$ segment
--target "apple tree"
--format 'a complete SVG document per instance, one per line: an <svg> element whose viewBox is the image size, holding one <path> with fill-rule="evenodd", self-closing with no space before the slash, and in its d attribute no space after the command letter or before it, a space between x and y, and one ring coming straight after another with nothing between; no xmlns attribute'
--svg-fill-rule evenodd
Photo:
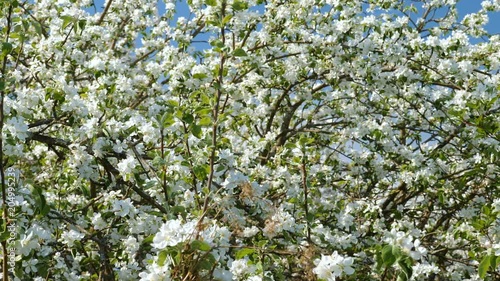
<svg viewBox="0 0 500 281"><path fill-rule="evenodd" d="M0 159L1 163L3 280L431 280L498 280L500 276L500 36L489 34L484 27L492 13L500 12L500 1L482 1L481 9L460 19L456 0L266 0L122 0L44 0L40 1L0 0Z"/></svg>

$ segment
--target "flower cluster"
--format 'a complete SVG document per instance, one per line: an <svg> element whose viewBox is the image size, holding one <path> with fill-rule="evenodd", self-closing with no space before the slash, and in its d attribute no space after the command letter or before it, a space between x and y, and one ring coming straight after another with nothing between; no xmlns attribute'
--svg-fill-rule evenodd
<svg viewBox="0 0 500 281"><path fill-rule="evenodd" d="M345 274L350 275L354 274L353 263L353 257L348 257L346 258L340 255L336 251L330 255L322 255L321 258L315 261L316 266L312 271L320 278L329 281L333 281L337 280L336 278L341 276Z"/></svg>

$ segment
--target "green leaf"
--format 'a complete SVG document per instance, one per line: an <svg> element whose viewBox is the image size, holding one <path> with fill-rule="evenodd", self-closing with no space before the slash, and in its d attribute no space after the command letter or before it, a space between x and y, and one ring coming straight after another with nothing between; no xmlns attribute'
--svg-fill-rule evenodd
<svg viewBox="0 0 500 281"><path fill-rule="evenodd" d="M403 252L402 254L400 247L394 246L392 246L392 253L396 259L396 260L400 260L403 256Z"/></svg>
<svg viewBox="0 0 500 281"><path fill-rule="evenodd" d="M36 209L40 215L44 216L48 214L50 210L50 206L48 205L47 204L46 199L41 188L37 187L35 187L34 189L33 187L32 193L37 195L35 198L36 205Z"/></svg>
<svg viewBox="0 0 500 281"><path fill-rule="evenodd" d="M500 262L500 256L498 256L498 257L493 254L491 255L490 256L490 266L492 269L496 269L498 265Z"/></svg>
<svg viewBox="0 0 500 281"><path fill-rule="evenodd" d="M438 197L439 201L443 206L445 202L446 201L444 192L443 191L439 191L438 193Z"/></svg>
<svg viewBox="0 0 500 281"><path fill-rule="evenodd" d="M2 55L4 56L10 54L13 48L12 44L8 42L3 42L2 45Z"/></svg>
<svg viewBox="0 0 500 281"><path fill-rule="evenodd" d="M379 271L383 268L382 267L384 264L382 257L381 252L379 252L375 255L376 265L376 270Z"/></svg>
<svg viewBox="0 0 500 281"><path fill-rule="evenodd" d="M405 257L403 258L398 260L398 264L400 268L401 268L403 272L399 275L402 279L403 277L402 281L405 281L410 279L412 275L412 263L410 258L409 257Z"/></svg>
<svg viewBox="0 0 500 281"><path fill-rule="evenodd" d="M42 32L42 28L40 24L41 23L39 23L35 21L33 23L32 21L33 28L34 26L35 31L38 35L42 35L43 34Z"/></svg>
<svg viewBox="0 0 500 281"><path fill-rule="evenodd" d="M173 124L175 123L174 117L172 113L168 112L165 112L162 116L160 122L161 126L163 126L163 128L168 127Z"/></svg>
<svg viewBox="0 0 500 281"><path fill-rule="evenodd" d="M210 108L198 108L196 111L197 114L201 116L200 117L204 115L211 115L212 109Z"/></svg>
<svg viewBox="0 0 500 281"><path fill-rule="evenodd" d="M384 263L387 267L391 266L396 262L396 258L393 253L393 246L389 245L387 245L382 248L382 259Z"/></svg>
<svg viewBox="0 0 500 281"><path fill-rule="evenodd" d="M235 253L235 259L241 259L254 253L255 253L255 249L249 248L244 248Z"/></svg>
<svg viewBox="0 0 500 281"><path fill-rule="evenodd" d="M38 276L47 276L50 269L51 270L52 270L49 264L45 262L41 263L38 263L36 267L38 271L37 272ZM92 260L93 259L90 259L89 264L91 264ZM94 279L93 279L91 280L96 280Z"/></svg>
<svg viewBox="0 0 500 281"><path fill-rule="evenodd" d="M248 9L248 3L245 1L243 1L235 0L232 6L234 11L239 11L243 10Z"/></svg>
<svg viewBox="0 0 500 281"><path fill-rule="evenodd" d="M156 234L151 234L153 235L150 235L142 240L142 244L149 244L153 242L155 235Z"/></svg>
<svg viewBox="0 0 500 281"><path fill-rule="evenodd" d="M201 139L202 135L202 133L201 126L197 125L193 124L195 125L192 125L191 131L193 135L199 139Z"/></svg>
<svg viewBox="0 0 500 281"><path fill-rule="evenodd" d="M215 47L222 48L225 46L223 42L220 40L217 39L213 41L210 44L210 45Z"/></svg>
<svg viewBox="0 0 500 281"><path fill-rule="evenodd" d="M175 215L182 215L180 216L185 217L186 213L186 211L185 207L181 206L174 206L172 207L171 207L170 211Z"/></svg>
<svg viewBox="0 0 500 281"><path fill-rule="evenodd" d="M209 117L205 117L201 119L198 123L198 125L203 126L208 126L212 124L212 119Z"/></svg>
<svg viewBox="0 0 500 281"><path fill-rule="evenodd" d="M314 213L308 213L307 218L306 216L306 220L310 223L311 223L313 222L315 217Z"/></svg>
<svg viewBox="0 0 500 281"><path fill-rule="evenodd" d="M10 237L10 232L6 230L4 231L0 234L0 242L2 242L7 241Z"/></svg>
<svg viewBox="0 0 500 281"><path fill-rule="evenodd" d="M203 260L202 260L198 263L197 268L203 270L211 270L217 262L217 261L212 254L207 254L209 255L204 256Z"/></svg>
<svg viewBox="0 0 500 281"><path fill-rule="evenodd" d="M194 119L193 115L189 113L187 113L183 115L182 120L187 123L189 124L193 123Z"/></svg>
<svg viewBox="0 0 500 281"><path fill-rule="evenodd" d="M222 20L221 25L222 25L221 27L225 25L232 19L232 15L226 15Z"/></svg>
<svg viewBox="0 0 500 281"><path fill-rule="evenodd" d="M22 25L24 29L25 32L28 32L29 31L29 27L30 25L29 21L25 20L22 20Z"/></svg>
<svg viewBox="0 0 500 281"><path fill-rule="evenodd" d="M203 94L200 95L200 97L201 101L205 104L210 104L211 100L209 96L208 95L203 93Z"/></svg>
<svg viewBox="0 0 500 281"><path fill-rule="evenodd" d="M204 73L195 73L194 75L193 73L193 78L198 79L203 79L207 77L208 76Z"/></svg>
<svg viewBox="0 0 500 281"><path fill-rule="evenodd" d="M168 100L167 103L170 107L177 107L179 106L179 102L175 100Z"/></svg>
<svg viewBox="0 0 500 281"><path fill-rule="evenodd" d="M90 189L89 187L85 185L81 185L80 188L80 189L82 192L82 194L86 197L90 197Z"/></svg>
<svg viewBox="0 0 500 281"><path fill-rule="evenodd" d="M196 177L200 180L205 180L208 174L208 165L201 165L199 166L195 166L193 169L193 171Z"/></svg>
<svg viewBox="0 0 500 281"><path fill-rule="evenodd" d="M486 215L489 216L491 213L491 208L488 207L490 206L485 205L481 208L481 212Z"/></svg>
<svg viewBox="0 0 500 281"><path fill-rule="evenodd" d="M205 4L209 6L216 6L216 0L205 0Z"/></svg>
<svg viewBox="0 0 500 281"><path fill-rule="evenodd" d="M167 250L163 250L159 252L158 257L158 265L162 266L165 265L166 260L168 256L168 252Z"/></svg>
<svg viewBox="0 0 500 281"><path fill-rule="evenodd" d="M214 26L219 27L219 22L214 20L208 20L207 23L209 26Z"/></svg>
<svg viewBox="0 0 500 281"><path fill-rule="evenodd" d="M403 273L405 272L402 272L398 275L397 280L398 281L406 281L408 280L407 276Z"/></svg>
<svg viewBox="0 0 500 281"><path fill-rule="evenodd" d="M238 48L234 50L233 55L237 57L240 57L247 56L247 54L242 48Z"/></svg>
<svg viewBox="0 0 500 281"><path fill-rule="evenodd" d="M167 165L167 162L162 157L158 155L158 156L155 157L152 162L154 166L163 166Z"/></svg>
<svg viewBox="0 0 500 281"><path fill-rule="evenodd" d="M81 20L79 21L78 22L78 26L80 30L80 31L84 30L86 25L86 21L85 20Z"/></svg>
<svg viewBox="0 0 500 281"><path fill-rule="evenodd" d="M63 21L62 28L65 29L70 23L74 22L75 19L73 17L69 16L61 16L61 18Z"/></svg>
<svg viewBox="0 0 500 281"><path fill-rule="evenodd" d="M0 225L1 229L0 238L0 242L2 242L7 241L10 237L10 233L7 228L7 224L6 221L2 218L0 218Z"/></svg>
<svg viewBox="0 0 500 281"><path fill-rule="evenodd" d="M62 91L55 91L53 94L53 99L60 102L64 102L65 100L65 93Z"/></svg>
<svg viewBox="0 0 500 281"><path fill-rule="evenodd" d="M491 263L491 259L489 255L485 255L487 256L484 256L479 265L478 272L480 278L483 279L485 278Z"/></svg>
<svg viewBox="0 0 500 281"><path fill-rule="evenodd" d="M191 248L195 250L206 251L204 252L209 251L211 250L211 246L205 242L198 240L193 240L191 243Z"/></svg>
<svg viewBox="0 0 500 281"><path fill-rule="evenodd" d="M267 245L269 241L267 240L262 240L258 242L257 245L259 248L263 248Z"/></svg>

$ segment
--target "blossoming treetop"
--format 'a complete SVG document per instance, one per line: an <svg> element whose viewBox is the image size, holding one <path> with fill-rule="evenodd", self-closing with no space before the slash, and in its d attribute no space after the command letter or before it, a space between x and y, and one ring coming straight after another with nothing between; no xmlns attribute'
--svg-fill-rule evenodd
<svg viewBox="0 0 500 281"><path fill-rule="evenodd" d="M190 15L178 17L176 1L165 1L165 9L159 10L157 1L140 0L106 1L101 12L92 12L93 1L28 1L0 0L1 73L1 170L14 166L22 175L16 193L18 204L14 218L3 208L4 226L16 219L17 259L16 267L3 266L5 280L9 268L21 280L338 280L494 280L500 278L499 119L500 37L484 31L489 11L500 11L499 1L483 1L481 10L458 21L455 0L392 1L388 0L352 1L326 0L286 1L188 0ZM3 231L3 261L8 260L7 239L12 231ZM2 180L2 194L7 192L6 181Z"/></svg>

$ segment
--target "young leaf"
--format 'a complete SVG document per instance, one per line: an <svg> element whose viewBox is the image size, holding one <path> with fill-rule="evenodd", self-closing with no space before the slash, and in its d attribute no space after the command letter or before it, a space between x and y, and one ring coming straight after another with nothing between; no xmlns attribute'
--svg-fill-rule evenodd
<svg viewBox="0 0 500 281"><path fill-rule="evenodd" d="M193 240L191 243L191 248L196 250L205 251L210 251L211 249L210 245L205 242L198 240Z"/></svg>
<svg viewBox="0 0 500 281"><path fill-rule="evenodd" d="M211 270L213 267L217 262L217 261L213 255L211 254L207 254L209 255L204 256L203 260L200 261L197 267L200 269L205 270Z"/></svg>
<svg viewBox="0 0 500 281"><path fill-rule="evenodd" d="M4 230L4 231L0 233L0 242L3 242L8 240L11 236L10 237L10 232L8 230Z"/></svg>
<svg viewBox="0 0 500 281"><path fill-rule="evenodd" d="M183 121L189 124L191 124L194 120L194 118L192 114L186 113L188 114L184 114L182 118Z"/></svg>
<svg viewBox="0 0 500 281"><path fill-rule="evenodd" d="M71 23L75 21L75 19L73 17L69 16L65 15L67 16L61 16L61 18L63 21L62 28L64 29Z"/></svg>
<svg viewBox="0 0 500 281"><path fill-rule="evenodd" d="M216 6L216 0L205 0L205 4L209 6Z"/></svg>
<svg viewBox="0 0 500 281"><path fill-rule="evenodd" d="M496 269L500 261L500 256L498 256L498 257L493 254L491 255L490 256L490 266L492 269Z"/></svg>
<svg viewBox="0 0 500 281"><path fill-rule="evenodd" d="M208 76L204 73L195 73L194 75L193 73L193 78L198 79L203 79L207 77Z"/></svg>
<svg viewBox="0 0 500 281"><path fill-rule="evenodd" d="M199 139L201 139L202 135L202 133L201 126L193 124L192 127L191 131L193 135Z"/></svg>
<svg viewBox="0 0 500 281"><path fill-rule="evenodd" d="M203 126L208 126L212 124L212 119L209 117L205 117L201 119L198 123L198 125Z"/></svg>
<svg viewBox="0 0 500 281"><path fill-rule="evenodd" d="M169 251L163 250L158 254L158 265L162 266L165 265L166 260L168 256L168 252Z"/></svg>
<svg viewBox="0 0 500 281"><path fill-rule="evenodd" d="M234 56L238 57L247 56L247 54L242 48L238 48L234 50L234 53L233 51Z"/></svg>
<svg viewBox="0 0 500 281"><path fill-rule="evenodd" d="M38 35L42 35L43 34L42 32L42 28L40 24L41 23L39 23L35 21L33 23L32 21L33 28L34 26L35 31Z"/></svg>
<svg viewBox="0 0 500 281"><path fill-rule="evenodd" d="M402 271L400 275L403 279L401 279L405 281L410 279L412 275L412 271L411 260L409 257L405 257L398 260L398 264Z"/></svg>
<svg viewBox="0 0 500 281"><path fill-rule="evenodd" d="M479 265L478 272L480 278L484 279L486 276L486 275L491 263L491 260L489 255L485 255L487 256L484 256Z"/></svg>
<svg viewBox="0 0 500 281"><path fill-rule="evenodd" d="M233 3L233 10L235 11L239 11L243 10L248 9L248 3L245 1L235 0Z"/></svg>
<svg viewBox="0 0 500 281"><path fill-rule="evenodd" d="M232 19L232 15L226 15L222 20L221 25L222 25L221 27L225 25Z"/></svg>
<svg viewBox="0 0 500 281"><path fill-rule="evenodd" d="M244 258L244 257L252 254L255 253L255 249L249 248L244 248L235 253L235 259L240 259Z"/></svg>
<svg viewBox="0 0 500 281"><path fill-rule="evenodd" d="M222 41L217 39L217 40L212 41L210 44L210 45L214 47L223 48L225 46L223 42Z"/></svg>
<svg viewBox="0 0 500 281"><path fill-rule="evenodd" d="M2 45L1 50L2 48L2 55L4 56L10 54L11 50L12 52L13 47L11 43L7 42L3 42Z"/></svg>
<svg viewBox="0 0 500 281"><path fill-rule="evenodd" d="M393 253L393 246L389 245L387 245L383 247L382 252L382 259L387 267L391 266L396 262L396 258Z"/></svg>

